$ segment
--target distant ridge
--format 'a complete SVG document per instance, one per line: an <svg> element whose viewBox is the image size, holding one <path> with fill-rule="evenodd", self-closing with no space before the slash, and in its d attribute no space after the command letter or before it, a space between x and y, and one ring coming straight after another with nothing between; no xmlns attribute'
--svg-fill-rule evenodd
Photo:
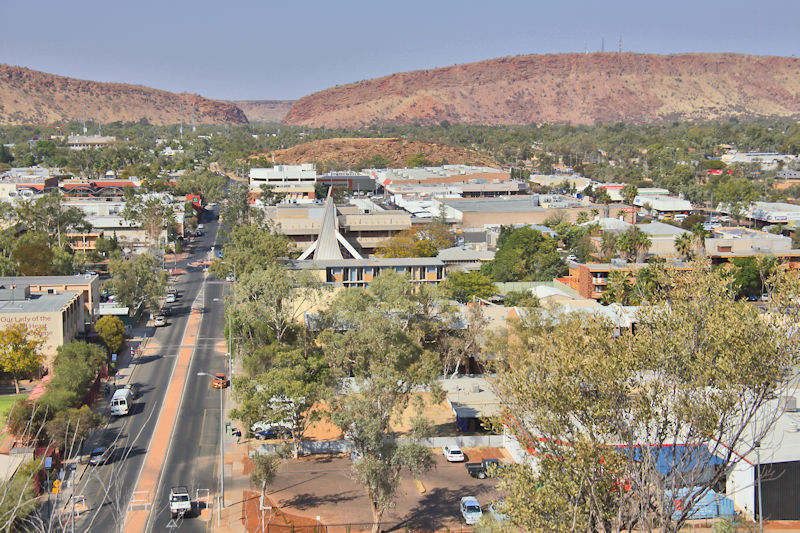
<svg viewBox="0 0 800 533"><path fill-rule="evenodd" d="M249 122L264 122L279 123L284 119L295 100L242 100L238 101L229 101L244 112Z"/></svg>
<svg viewBox="0 0 800 533"><path fill-rule="evenodd" d="M306 96L295 103L284 120L285 124L333 127L361 127L376 124L437 124L442 122L495 125L541 123L589 124L623 122L641 123L680 120L711 120L732 117L800 117L800 59L736 54L699 54L659 55L628 53L592 53L586 54L531 55L495 59L450 67L401 73L332 88Z"/></svg>
<svg viewBox="0 0 800 533"><path fill-rule="evenodd" d="M174 124L180 122L182 105L184 123L190 123L196 108L196 123L248 123L245 113L233 104L209 99L193 94L182 93L178 94L137 85L88 81L65 77L14 66L0 65L0 124L49 124L72 120L83 120L84 112L87 119L107 123L116 121L135 122L145 119L155 125Z"/></svg>

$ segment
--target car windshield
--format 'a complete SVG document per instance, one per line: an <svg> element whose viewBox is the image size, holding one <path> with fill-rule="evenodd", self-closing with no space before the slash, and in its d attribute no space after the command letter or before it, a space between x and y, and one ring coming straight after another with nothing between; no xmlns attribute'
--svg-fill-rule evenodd
<svg viewBox="0 0 800 533"><path fill-rule="evenodd" d="M187 495L175 495L172 497L172 501L177 502L182 502L189 501L189 496Z"/></svg>
<svg viewBox="0 0 800 533"><path fill-rule="evenodd" d="M481 510L479 506L472 504L468 504L465 508L467 512L472 513L477 513L481 512Z"/></svg>
<svg viewBox="0 0 800 533"><path fill-rule="evenodd" d="M450 447L450 453L453 454L459 454L461 453L460 449L456 447L452 447L451 449Z"/></svg>

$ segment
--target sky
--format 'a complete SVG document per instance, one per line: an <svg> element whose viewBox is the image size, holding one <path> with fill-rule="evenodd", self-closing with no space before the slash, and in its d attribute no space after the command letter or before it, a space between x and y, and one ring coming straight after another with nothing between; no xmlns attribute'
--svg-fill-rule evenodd
<svg viewBox="0 0 800 533"><path fill-rule="evenodd" d="M505 56L593 51L617 51L621 37L623 51L662 54L701 52L725 52L800 57L800 2L796 0L725 1L707 0L632 1L598 0L458 0L372 0L368 1L266 0L103 0L0 0L0 62L80 79L139 84L170 91L195 93L213 99L295 99L322 89L399 72L448 66Z"/></svg>

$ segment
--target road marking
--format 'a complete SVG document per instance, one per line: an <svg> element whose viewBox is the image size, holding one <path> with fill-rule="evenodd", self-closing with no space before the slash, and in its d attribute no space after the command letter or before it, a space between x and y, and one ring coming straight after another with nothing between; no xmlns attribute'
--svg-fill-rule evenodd
<svg viewBox="0 0 800 533"><path fill-rule="evenodd" d="M200 432L201 438L200 440L202 444L202 436L204 433L204 426L206 418L207 411L208 410L204 408L203 413L203 417L202 419Z"/></svg>

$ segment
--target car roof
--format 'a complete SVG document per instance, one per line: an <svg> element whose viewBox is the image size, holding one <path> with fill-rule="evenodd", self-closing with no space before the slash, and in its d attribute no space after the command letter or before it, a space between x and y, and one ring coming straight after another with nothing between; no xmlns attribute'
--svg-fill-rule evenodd
<svg viewBox="0 0 800 533"><path fill-rule="evenodd" d="M464 503L472 503L479 504L477 498L473 496L465 496L467 497L462 497L461 500Z"/></svg>
<svg viewBox="0 0 800 533"><path fill-rule="evenodd" d="M92 454L97 453L102 453L107 449L104 447L95 447L97 448L92 449Z"/></svg>
<svg viewBox="0 0 800 533"><path fill-rule="evenodd" d="M447 448L451 451L460 451L460 447L457 445L451 444L453 445L447 445Z"/></svg>

